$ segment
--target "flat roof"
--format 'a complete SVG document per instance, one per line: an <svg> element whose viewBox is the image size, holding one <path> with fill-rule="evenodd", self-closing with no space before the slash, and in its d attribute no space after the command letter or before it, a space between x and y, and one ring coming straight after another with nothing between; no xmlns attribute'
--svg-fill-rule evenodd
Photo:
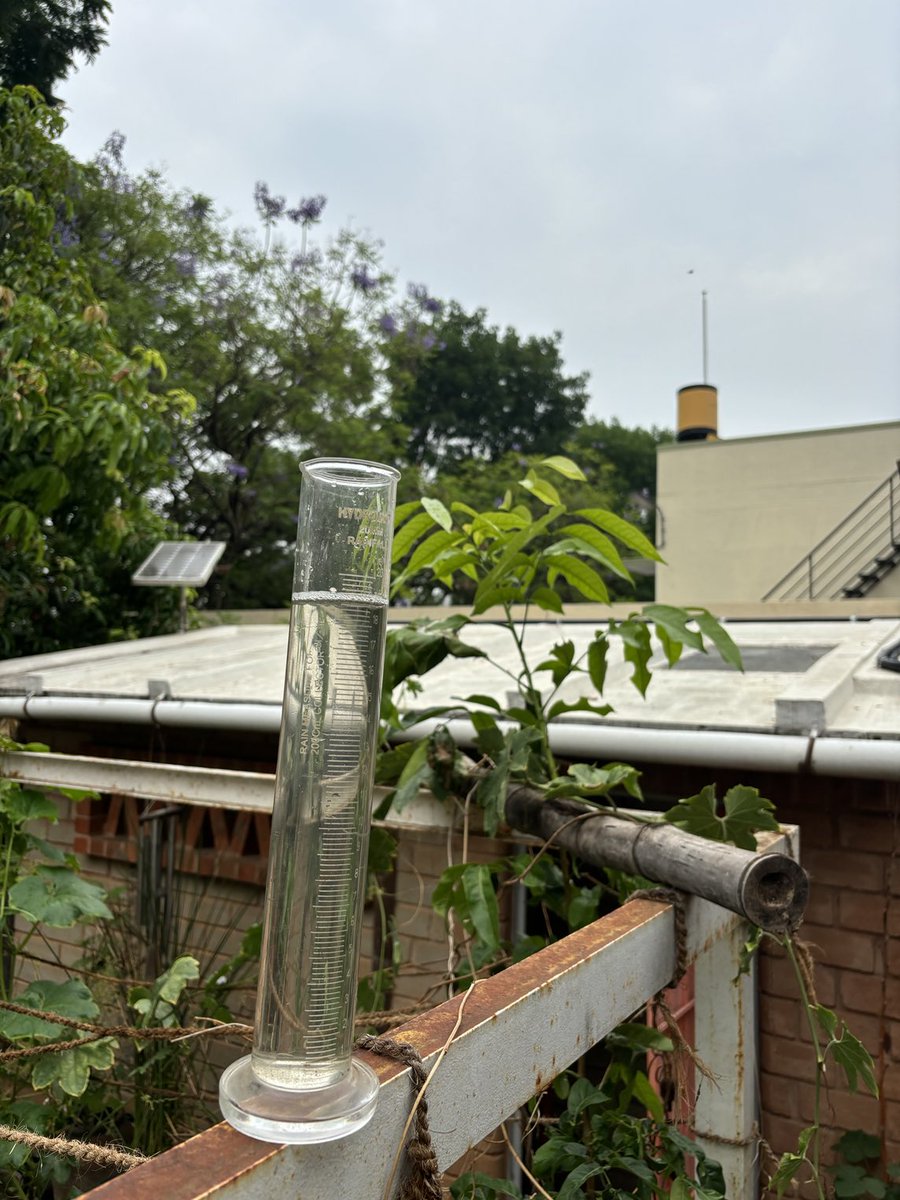
<svg viewBox="0 0 900 1200"><path fill-rule="evenodd" d="M784 733L816 732L838 736L900 738L900 675L877 667L878 654L900 639L900 619L878 618L869 620L756 620L728 622L727 628L746 656L748 669L740 674L711 659L700 669L687 650L683 664L670 671L657 644L650 666L654 673L646 700L633 688L618 639L613 639L604 700L615 708L604 723L634 726ZM239 702L281 706L288 630L284 623L211 626L191 632L40 655L0 663L0 696L20 696L35 692L46 697L146 698L164 692L170 698L212 705ZM400 701L409 710L458 703L459 698L475 693L490 695L505 707L513 684L502 668L516 672L515 646L503 626L482 619L463 630L463 639L486 651L498 666L477 658L449 659L423 677L423 693ZM540 663L559 639L570 639L580 655L604 622L595 619L579 621L571 609L572 618L528 622L524 643L532 666ZM567 679L558 696L568 701L597 696L586 674ZM590 713L569 713L563 718L568 724L597 721ZM550 689L550 674L540 673L539 687ZM432 616L446 616L449 610L432 610Z"/></svg>

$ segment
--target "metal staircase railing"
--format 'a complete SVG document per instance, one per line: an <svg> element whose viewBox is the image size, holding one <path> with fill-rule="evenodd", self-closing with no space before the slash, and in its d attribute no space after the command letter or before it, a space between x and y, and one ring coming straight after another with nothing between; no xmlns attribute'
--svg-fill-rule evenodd
<svg viewBox="0 0 900 1200"><path fill-rule="evenodd" d="M900 563L900 462L898 467L797 563L762 597L763 601L803 600L857 598L863 596Z"/></svg>

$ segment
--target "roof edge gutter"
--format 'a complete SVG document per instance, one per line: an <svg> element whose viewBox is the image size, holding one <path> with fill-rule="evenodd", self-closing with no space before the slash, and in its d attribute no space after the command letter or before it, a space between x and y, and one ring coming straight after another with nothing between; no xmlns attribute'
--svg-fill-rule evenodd
<svg viewBox="0 0 900 1200"><path fill-rule="evenodd" d="M585 760L598 759L759 770L900 781L900 746L897 739L876 739L681 729L573 723L552 723L549 728L551 749L560 756ZM86 720L278 734L281 724L281 705L258 703L217 703L163 699L0 695L0 718L73 721ZM466 719L422 721L394 737L397 741L423 737L443 723L460 745L473 745L477 734L472 723Z"/></svg>
<svg viewBox="0 0 900 1200"><path fill-rule="evenodd" d="M895 740L750 733L684 729L662 729L619 725L551 724L549 728L551 750L557 755L582 760L603 759L679 765L763 770L781 773L808 773L830 776L900 780L900 744ZM398 741L419 738L445 723L457 744L473 745L477 734L470 721L457 719L444 722L436 718L416 725L396 736Z"/></svg>
<svg viewBox="0 0 900 1200"><path fill-rule="evenodd" d="M280 704L249 703L213 703L201 701L183 701L164 698L140 698L76 697L31 695L27 696L0 696L0 718L75 721L99 721L124 724L145 724L176 727L209 728L250 732L279 733L282 708Z"/></svg>

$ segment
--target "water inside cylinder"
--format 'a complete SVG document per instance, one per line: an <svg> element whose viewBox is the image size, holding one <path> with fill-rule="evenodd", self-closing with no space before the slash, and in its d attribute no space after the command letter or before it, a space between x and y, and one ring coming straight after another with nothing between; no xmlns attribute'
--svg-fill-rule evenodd
<svg viewBox="0 0 900 1200"><path fill-rule="evenodd" d="M371 811L372 777L379 716L377 700L386 626L386 601L379 597L348 592L312 592L293 596L291 648L287 671L270 849L267 917L260 968L261 979L252 1065L255 1075L273 1086L296 1089L326 1087L349 1071L355 1003L353 983L358 952Z"/></svg>

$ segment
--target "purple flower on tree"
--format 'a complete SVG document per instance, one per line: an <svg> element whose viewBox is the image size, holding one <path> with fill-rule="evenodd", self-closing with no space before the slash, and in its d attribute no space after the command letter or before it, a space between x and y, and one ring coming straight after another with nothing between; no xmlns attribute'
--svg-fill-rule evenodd
<svg viewBox="0 0 900 1200"><path fill-rule="evenodd" d="M301 199L297 207L287 211L288 219L294 223L306 226L319 221L327 201L325 195L319 194L314 196Z"/></svg>
<svg viewBox="0 0 900 1200"><path fill-rule="evenodd" d="M352 285L362 291L367 293L377 288L379 283L378 279L369 275L365 266L358 266L352 271L350 277Z"/></svg>
<svg viewBox="0 0 900 1200"><path fill-rule="evenodd" d="M241 480L246 479L249 474L248 468L239 463L232 461L226 464L226 471L237 480Z"/></svg>
<svg viewBox="0 0 900 1200"><path fill-rule="evenodd" d="M66 249L78 244L79 238L74 225L62 220L56 222L55 231L58 237L60 247Z"/></svg>
<svg viewBox="0 0 900 1200"><path fill-rule="evenodd" d="M194 254L188 251L182 250L175 253L173 260L177 271L179 275L185 278L191 278L195 276L196 272L196 258Z"/></svg>
<svg viewBox="0 0 900 1200"><path fill-rule="evenodd" d="M285 198L270 195L268 186L265 182L259 181L254 188L254 200L260 217L268 223L278 219L284 214L286 202Z"/></svg>
<svg viewBox="0 0 900 1200"><path fill-rule="evenodd" d="M432 349L436 343L436 339L434 335L430 333L426 333L422 339L422 346L427 350Z"/></svg>
<svg viewBox="0 0 900 1200"><path fill-rule="evenodd" d="M391 314L384 314L379 320L378 324L381 330L391 336L393 336L398 332L398 328L396 320Z"/></svg>
<svg viewBox="0 0 900 1200"><path fill-rule="evenodd" d="M442 305L440 301L430 296L428 290L424 284L418 284L410 283L408 286L408 294L412 300L416 302L423 311L433 314L439 314L442 310Z"/></svg>
<svg viewBox="0 0 900 1200"><path fill-rule="evenodd" d="M296 272L301 272L306 269L315 267L319 264L321 257L319 251L314 248L296 255L291 259L290 266L291 271Z"/></svg>
<svg viewBox="0 0 900 1200"><path fill-rule="evenodd" d="M102 153L106 154L110 160L120 167L122 166L123 153L126 140L125 135L118 130L114 130L108 137L103 147Z"/></svg>

